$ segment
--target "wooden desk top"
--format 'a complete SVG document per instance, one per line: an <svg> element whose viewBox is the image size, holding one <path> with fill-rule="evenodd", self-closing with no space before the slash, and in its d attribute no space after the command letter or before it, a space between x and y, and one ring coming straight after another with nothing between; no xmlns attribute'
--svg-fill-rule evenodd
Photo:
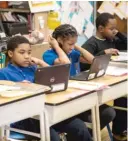
<svg viewBox="0 0 128 141"><path fill-rule="evenodd" d="M6 105L12 103L25 99L32 98L30 97L35 97L39 95L46 94L44 93L50 90L49 87L45 86L32 83L24 84L26 83L16 83L12 82L17 86L19 86L22 88L18 90L15 90L14 91L15 94L17 91L17 94L19 90L20 93L23 89L24 92L24 89L27 94L22 95L20 96L8 97L4 97L0 95L0 106ZM1 82L2 82L1 84L7 84L6 80L5 83L3 82L5 81L0 81ZM13 90L11 92L13 95ZM32 90L32 94L31 92Z"/></svg>
<svg viewBox="0 0 128 141"><path fill-rule="evenodd" d="M54 93L47 95L46 96L46 101L45 101L47 105L59 105L65 103L74 99L78 99L77 98L91 93L95 91L92 91L88 92L88 91L68 88L66 91L65 91ZM94 79L88 82L92 82L103 83L110 86L115 85L121 82L126 81L127 81L128 75L118 77L105 75L104 76ZM75 95L74 93L78 93L78 96L77 94Z"/></svg>
<svg viewBox="0 0 128 141"><path fill-rule="evenodd" d="M63 91L50 94L46 95L46 99L45 103L48 105L56 105L56 106L70 101L76 99L85 95L87 95L95 91L89 91L91 92L84 90L77 89L71 88L69 88L65 91Z"/></svg>
<svg viewBox="0 0 128 141"><path fill-rule="evenodd" d="M110 86L113 85L120 83L124 81L127 81L128 77L128 75L120 76L114 76L104 75L104 76L94 79L89 82L92 82L103 83Z"/></svg>

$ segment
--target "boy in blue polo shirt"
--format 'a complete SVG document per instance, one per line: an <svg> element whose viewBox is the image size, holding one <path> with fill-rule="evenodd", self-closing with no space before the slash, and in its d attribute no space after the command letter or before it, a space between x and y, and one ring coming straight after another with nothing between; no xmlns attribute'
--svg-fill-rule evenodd
<svg viewBox="0 0 128 141"><path fill-rule="evenodd" d="M70 76L73 76L80 72L80 68L79 63L81 62L86 63L84 62L89 63L91 64L94 57L86 50L74 44L78 41L77 40L78 35L76 30L73 26L68 24L63 24L65 25L60 25L60 26L56 28L52 35L52 36L54 36L49 38L49 42L51 45L51 49L45 52L43 56L43 60L50 65L64 64L69 63L69 59L71 64L70 72ZM103 105L99 107L100 113L100 119L101 129L103 129L107 124L113 120L115 116L115 112L114 109L106 105ZM79 118L83 120L84 121L89 121L90 123L90 117L91 113L92 112L88 111L76 116Z"/></svg>

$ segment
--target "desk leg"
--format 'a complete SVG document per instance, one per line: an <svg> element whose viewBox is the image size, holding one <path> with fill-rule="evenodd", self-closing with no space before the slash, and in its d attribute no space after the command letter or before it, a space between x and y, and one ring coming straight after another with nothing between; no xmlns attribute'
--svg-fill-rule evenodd
<svg viewBox="0 0 128 141"><path fill-rule="evenodd" d="M101 134L100 127L100 123L99 110L99 105L97 101L97 104L95 108L96 117L96 121L97 131L97 140L100 141L101 141Z"/></svg>
<svg viewBox="0 0 128 141"><path fill-rule="evenodd" d="M93 141L97 141L97 137L96 132L97 131L96 128L96 124L95 120L96 122L95 112L95 108L94 106L91 110L92 122L93 136Z"/></svg>
<svg viewBox="0 0 128 141"><path fill-rule="evenodd" d="M5 127L3 126L1 127L0 128L0 139L1 139L5 136L4 131L5 133Z"/></svg>
<svg viewBox="0 0 128 141"><path fill-rule="evenodd" d="M44 117L44 113L43 111L40 115L40 133L41 141L45 141L45 130Z"/></svg>
<svg viewBox="0 0 128 141"><path fill-rule="evenodd" d="M45 111L45 117L44 115L45 119L45 130L46 136L45 134L46 140L46 141L50 141L50 128L48 114L46 110Z"/></svg>

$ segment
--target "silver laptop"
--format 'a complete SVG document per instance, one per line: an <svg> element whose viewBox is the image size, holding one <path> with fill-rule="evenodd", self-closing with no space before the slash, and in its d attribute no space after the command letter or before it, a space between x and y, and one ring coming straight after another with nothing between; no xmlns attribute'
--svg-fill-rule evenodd
<svg viewBox="0 0 128 141"><path fill-rule="evenodd" d="M112 55L103 55L99 56L96 56L93 61L91 65L90 70L82 72L72 77L70 77L71 80L86 81L84 80L88 81L86 80L91 80L95 78L100 77L104 75L108 66L111 56Z"/></svg>
<svg viewBox="0 0 128 141"><path fill-rule="evenodd" d="M70 64L66 64L62 65L56 65L47 67L39 68L37 70L35 74L35 83L45 85L51 87L51 92L54 92L63 91L67 89L69 77L70 69Z"/></svg>

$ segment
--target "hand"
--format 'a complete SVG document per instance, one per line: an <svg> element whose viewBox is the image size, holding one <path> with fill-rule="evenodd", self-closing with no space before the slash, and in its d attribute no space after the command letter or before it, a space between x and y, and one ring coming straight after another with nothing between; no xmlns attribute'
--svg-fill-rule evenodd
<svg viewBox="0 0 128 141"><path fill-rule="evenodd" d="M30 64L32 65L36 64L37 66L39 63L39 59L34 57L31 57Z"/></svg>
<svg viewBox="0 0 128 141"><path fill-rule="evenodd" d="M31 82L27 80L24 80L21 82L26 83L31 83Z"/></svg>
<svg viewBox="0 0 128 141"><path fill-rule="evenodd" d="M53 48L57 46L58 46L58 44L57 40L50 35L49 34L48 41L52 48Z"/></svg>
<svg viewBox="0 0 128 141"><path fill-rule="evenodd" d="M115 29L114 34L115 35L119 32L117 31L119 30Z"/></svg>
<svg viewBox="0 0 128 141"><path fill-rule="evenodd" d="M118 55L119 50L112 48L104 50L105 54L107 54Z"/></svg>

